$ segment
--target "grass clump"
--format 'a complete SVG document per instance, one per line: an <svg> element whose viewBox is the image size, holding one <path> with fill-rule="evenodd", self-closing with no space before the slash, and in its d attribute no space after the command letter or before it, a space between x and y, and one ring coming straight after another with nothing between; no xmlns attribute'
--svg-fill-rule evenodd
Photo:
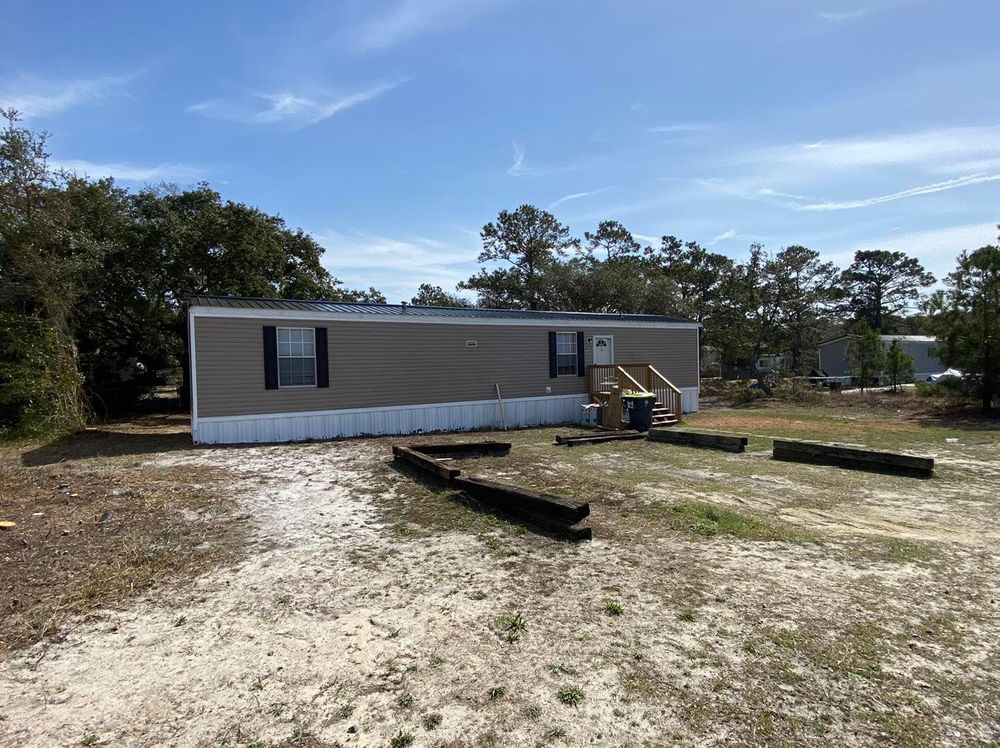
<svg viewBox="0 0 1000 748"><path fill-rule="evenodd" d="M689 609L679 612L677 617L679 621L686 622L693 622L696 618L695 614L692 610Z"/></svg>
<svg viewBox="0 0 1000 748"><path fill-rule="evenodd" d="M507 691L506 687L500 686L496 686L490 688L487 693L489 701L493 701L498 700L502 698L506 695Z"/></svg>
<svg viewBox="0 0 1000 748"><path fill-rule="evenodd" d="M414 742L414 735L407 731L401 729L390 739L389 748L406 748Z"/></svg>
<svg viewBox="0 0 1000 748"><path fill-rule="evenodd" d="M408 708L412 706L414 699L412 695L408 692L404 692L404 693L400 695L397 701L398 705L404 708Z"/></svg>
<svg viewBox="0 0 1000 748"><path fill-rule="evenodd" d="M521 635L526 629L526 623L521 612L517 612L511 615L505 615L500 617L497 624L505 641L509 643L513 643L519 640Z"/></svg>
<svg viewBox="0 0 1000 748"><path fill-rule="evenodd" d="M443 720L441 713L431 713L424 716L422 722L425 729L429 731L433 730L440 726Z"/></svg>
<svg viewBox="0 0 1000 748"><path fill-rule="evenodd" d="M621 603L617 601L611 600L604 603L604 612L613 617L620 616L624 613L624 609Z"/></svg>
<svg viewBox="0 0 1000 748"><path fill-rule="evenodd" d="M356 708L353 703L345 703L339 708L338 713L341 719L346 719L350 718L353 714Z"/></svg>
<svg viewBox="0 0 1000 748"><path fill-rule="evenodd" d="M561 689L557 692L556 696L559 701L564 704L574 706L578 705L583 699L583 693L581 689L575 686L570 686Z"/></svg>
<svg viewBox="0 0 1000 748"><path fill-rule="evenodd" d="M537 720L542 715L543 711L541 707L536 705L530 705L526 710L526 715L529 719L533 720Z"/></svg>

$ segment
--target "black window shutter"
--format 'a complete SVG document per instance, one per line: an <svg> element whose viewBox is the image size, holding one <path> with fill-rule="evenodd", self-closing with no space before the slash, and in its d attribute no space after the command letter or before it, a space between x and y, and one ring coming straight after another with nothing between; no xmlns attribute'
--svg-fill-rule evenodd
<svg viewBox="0 0 1000 748"><path fill-rule="evenodd" d="M578 376L585 376L585 339L583 331L577 331L577 362Z"/></svg>
<svg viewBox="0 0 1000 748"><path fill-rule="evenodd" d="M319 327L315 329L316 382L317 388L329 388L328 348L327 341L327 328Z"/></svg>
<svg viewBox="0 0 1000 748"><path fill-rule="evenodd" d="M548 332L549 356L549 378L557 378L556 335L555 331Z"/></svg>
<svg viewBox="0 0 1000 748"><path fill-rule="evenodd" d="M263 326L264 371L265 389L278 389L278 372L277 349L276 327L272 326Z"/></svg>

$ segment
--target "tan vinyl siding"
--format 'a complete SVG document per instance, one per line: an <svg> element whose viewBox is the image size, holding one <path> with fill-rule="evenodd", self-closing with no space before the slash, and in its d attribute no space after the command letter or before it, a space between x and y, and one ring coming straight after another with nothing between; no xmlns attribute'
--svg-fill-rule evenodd
<svg viewBox="0 0 1000 748"><path fill-rule="evenodd" d="M697 387L697 333L696 329L633 327L589 329L579 325L560 323L551 327L535 326L336 321L299 321L258 318L195 317L198 417L248 415L494 399L496 382L506 398L586 393L586 377L576 376L549 377L548 331L585 331L585 339L594 334L614 336L615 357L618 362L649 362L679 387ZM330 388L264 389L263 326L328 328ZM587 364L592 360L592 345L584 345ZM477 348L466 347L466 340L477 340Z"/></svg>

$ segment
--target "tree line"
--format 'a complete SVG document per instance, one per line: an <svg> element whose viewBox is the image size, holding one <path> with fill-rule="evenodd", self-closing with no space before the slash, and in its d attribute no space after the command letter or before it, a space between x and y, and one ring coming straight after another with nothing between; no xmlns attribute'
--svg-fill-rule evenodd
<svg viewBox="0 0 1000 748"><path fill-rule="evenodd" d="M81 427L90 416L127 412L150 390L184 369L186 344L185 301L197 293L386 303L378 289L348 289L320 264L324 248L305 232L251 206L224 199L205 183L184 191L168 185L129 192L110 179L90 180L49 168L45 134L20 126L16 112L6 111L6 127L0 134L0 430L30 432L65 432ZM578 239L553 214L530 205L502 212L482 229L481 269L452 291L422 283L413 304L471 306L461 292L473 292L480 307L676 315L703 323L702 345L714 348L725 366L747 365L765 353L788 352L794 373L809 371L817 342L845 328L939 335L944 360L970 373L987 403L997 391L1000 362L1000 250L993 246L962 254L943 291L924 293L936 280L915 259L897 251L858 251L849 267L840 270L811 249L795 245L772 252L757 243L738 261L694 242L666 235L654 246L643 245L619 221L603 221Z"/></svg>

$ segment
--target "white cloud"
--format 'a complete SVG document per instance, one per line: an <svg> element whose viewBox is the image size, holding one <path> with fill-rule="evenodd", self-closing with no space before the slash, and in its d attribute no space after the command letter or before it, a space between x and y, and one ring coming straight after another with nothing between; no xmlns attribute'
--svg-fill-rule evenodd
<svg viewBox="0 0 1000 748"><path fill-rule="evenodd" d="M711 246L723 241L724 241L737 237L737 230L731 228L717 235L710 240L707 245Z"/></svg>
<svg viewBox="0 0 1000 748"><path fill-rule="evenodd" d="M48 81L32 76L23 76L14 81L7 82L0 90L0 107L17 109L24 117L39 117L52 116L73 108L117 96L129 97L126 85L143 73L140 72L121 75L113 75L59 82Z"/></svg>
<svg viewBox="0 0 1000 748"><path fill-rule="evenodd" d="M916 131L861 138L846 138L768 148L745 155L745 161L773 162L778 161L800 168L810 168L823 171L899 165L926 166L940 169L960 160L982 158L995 158L1000 156L1000 126L970 126Z"/></svg>
<svg viewBox="0 0 1000 748"><path fill-rule="evenodd" d="M859 8L840 12L822 12L818 14L820 18L831 23L842 23L846 21L854 21L868 16L875 12L875 8Z"/></svg>
<svg viewBox="0 0 1000 748"><path fill-rule="evenodd" d="M572 201L604 193L614 189L616 187L610 186L596 189L568 194L556 200L547 206L546 210L550 211L562 204Z"/></svg>
<svg viewBox="0 0 1000 748"><path fill-rule="evenodd" d="M357 231L345 233L329 230L321 232L312 232L313 237L327 250L323 257L323 264L349 287L367 288L372 285L383 291L391 303L409 299L416 293L420 283L427 282L451 291L459 281L470 277L477 269L476 261L479 251L478 239L467 246L458 246L427 237L413 237L398 239Z"/></svg>
<svg viewBox="0 0 1000 748"><path fill-rule="evenodd" d="M644 129L648 133L672 133L699 132L713 129L713 125L701 123L680 123L676 124L647 127Z"/></svg>
<svg viewBox="0 0 1000 748"><path fill-rule="evenodd" d="M54 169L61 169L82 176L94 178L113 177L118 180L132 182L150 182L196 180L206 175L202 168L179 164L142 165L115 163L100 163L81 160L50 160L49 165Z"/></svg>
<svg viewBox="0 0 1000 748"><path fill-rule="evenodd" d="M883 0L879 2L873 2L867 5L840 11L830 11L817 13L821 19L832 24L838 24L860 20L876 14L884 12L912 1L913 0Z"/></svg>
<svg viewBox="0 0 1000 748"><path fill-rule="evenodd" d="M561 165L534 166L527 163L527 153L525 145L516 139L513 143L513 161L507 170L507 174L514 177L530 176L539 177L580 170L592 162L583 160Z"/></svg>
<svg viewBox="0 0 1000 748"><path fill-rule="evenodd" d="M972 223L934 229L875 237L854 243L841 249L836 249L825 258L833 261L842 266L850 263L856 251L880 249L903 252L919 259L925 267L941 279L954 269L956 258L963 250L974 250L983 246L997 243L997 226L995 222Z"/></svg>
<svg viewBox="0 0 1000 748"><path fill-rule="evenodd" d="M520 176L525 175L528 171L525 166L526 151L523 144L517 141L513 141L513 150L514 154L513 161L507 172L509 176Z"/></svg>
<svg viewBox="0 0 1000 748"><path fill-rule="evenodd" d="M352 31L351 36L354 48L362 52L376 51L395 46L421 34L465 25L481 15L502 4L502 0L480 0L473 4L466 0L399 0L385 13L371 18Z"/></svg>
<svg viewBox="0 0 1000 748"><path fill-rule="evenodd" d="M988 175L981 174L966 176L942 182L917 187L885 195L858 200L836 201L824 201L799 205L796 209L806 211L830 211L863 208L913 197L931 194L948 190L991 182L1000 180L1000 174Z"/></svg>
<svg viewBox="0 0 1000 748"><path fill-rule="evenodd" d="M807 201L816 201L820 198L815 197L779 191L771 188L760 188L757 192L760 196L767 197L787 198L792 200Z"/></svg>
<svg viewBox="0 0 1000 748"><path fill-rule="evenodd" d="M930 170L936 173L981 173L1000 170L1000 158L983 158L972 160L955 162L941 165Z"/></svg>
<svg viewBox="0 0 1000 748"><path fill-rule="evenodd" d="M308 97L289 92L263 93L254 92L250 100L244 99L237 101L217 99L190 105L186 111L217 119L230 120L259 125L286 124L298 127L305 127L316 124L350 108L372 100L393 89L405 81L382 82L364 89L343 95ZM256 101L264 101L269 105L263 108L254 105Z"/></svg>

